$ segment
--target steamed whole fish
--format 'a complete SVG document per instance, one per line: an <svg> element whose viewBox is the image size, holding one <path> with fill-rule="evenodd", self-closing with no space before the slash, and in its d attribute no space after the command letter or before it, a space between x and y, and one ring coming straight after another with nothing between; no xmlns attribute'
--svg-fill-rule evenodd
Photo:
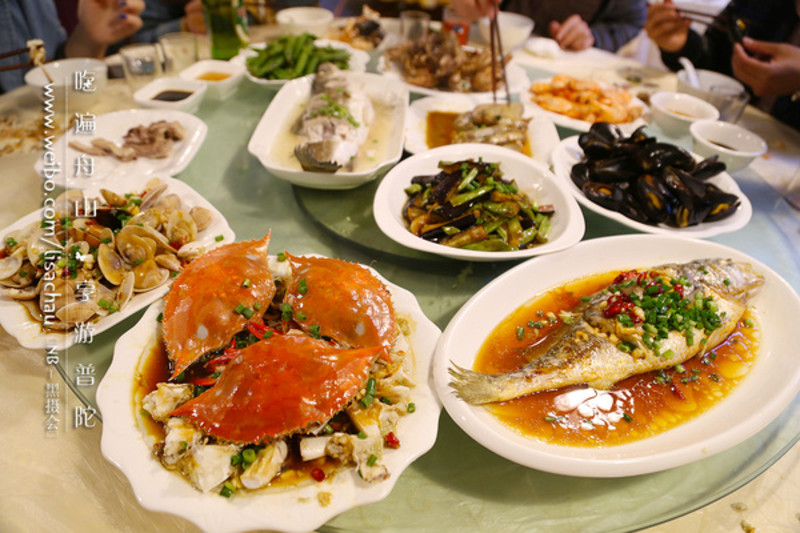
<svg viewBox="0 0 800 533"><path fill-rule="evenodd" d="M318 70L312 86L312 95L305 109L294 125L294 133L307 138L295 146L294 153L304 170L322 172L335 172L341 168L351 169L359 148L367 139L370 124L374 117L375 112L369 97L350 80L349 75L331 63L323 63Z"/></svg>
<svg viewBox="0 0 800 533"><path fill-rule="evenodd" d="M726 259L705 259L682 264L667 264L640 271L634 270L620 274L610 286L587 297L573 309L573 321L547 351L519 370L510 373L489 375L457 367L450 369L452 387L460 398L471 404L482 404L510 400L536 392L585 383L598 389L606 389L629 376L671 367L712 349L728 337L747 308L747 303L759 292L764 280L749 264Z"/></svg>

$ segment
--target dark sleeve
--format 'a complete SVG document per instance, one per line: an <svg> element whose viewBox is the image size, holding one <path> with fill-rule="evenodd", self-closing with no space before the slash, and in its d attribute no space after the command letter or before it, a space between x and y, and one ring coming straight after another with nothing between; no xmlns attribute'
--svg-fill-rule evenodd
<svg viewBox="0 0 800 533"><path fill-rule="evenodd" d="M732 75L731 59L733 51L733 46L727 32L715 27L709 26L703 36L690 30L685 46L677 52L671 52L661 51L661 59L670 70L677 71L683 68L678 61L680 57L688 57L697 68L716 71L728 75ZM723 26L730 8L726 8L716 19Z"/></svg>
<svg viewBox="0 0 800 533"><path fill-rule="evenodd" d="M595 40L594 47L614 52L638 35L645 23L647 10L646 0L609 0L605 6L594 20L589 24Z"/></svg>

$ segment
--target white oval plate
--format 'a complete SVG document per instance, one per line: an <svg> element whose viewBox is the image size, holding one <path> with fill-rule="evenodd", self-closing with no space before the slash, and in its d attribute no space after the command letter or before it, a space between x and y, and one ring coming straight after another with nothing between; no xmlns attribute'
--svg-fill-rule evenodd
<svg viewBox="0 0 800 533"><path fill-rule="evenodd" d="M471 110L480 103L488 103L492 101L491 96L485 95L458 94L454 93L446 96L435 96L420 98L410 104L405 124L405 150L413 155L430 149L427 143L427 114L433 111L463 113ZM542 113L537 114L533 112L531 107L525 106L524 117L533 119L529 122L528 131L528 137L533 159L544 164L548 163L552 150L560 141L557 131L551 119Z"/></svg>
<svg viewBox="0 0 800 533"><path fill-rule="evenodd" d="M482 96L492 96L491 91L483 92L461 93L437 89L431 89L414 85L405 81L399 68L394 63L387 60L384 55L380 55L377 67L378 72L395 82L399 82L406 86L411 93L420 94L428 96L447 96L455 94L468 94ZM508 79L508 83L511 95L527 90L530 83L526 70L512 61L506 65L506 75ZM498 90L498 96L505 96L505 90Z"/></svg>
<svg viewBox="0 0 800 533"><path fill-rule="evenodd" d="M520 94L520 101L526 105L531 106L539 112L543 113L550 117L556 125L582 132L588 132L593 123L586 121L577 119L558 113L543 108L533 101L528 86ZM629 134L639 127L647 124L642 117L648 110L648 106L638 98L634 96L630 104L630 108L637 107L642 107L642 116L630 122L616 124L624 133ZM548 82L553 78L535 80L531 83Z"/></svg>
<svg viewBox="0 0 800 533"><path fill-rule="evenodd" d="M292 125L288 120L301 106L305 106L310 97L314 74L291 81L282 87L270 104L255 129L248 144L248 150L274 175L297 185L319 189L351 189L374 179L383 173L401 158L403 147L403 132L399 127L391 130L384 157L376 159L371 167L355 172L338 171L334 173L316 172L303 170L298 161L296 168L290 168L274 157L275 144L283 133L289 131ZM404 124L408 105L408 93L403 86L393 83L379 75L370 73L356 72L349 75L355 85L363 89L372 100L386 103L392 106L391 124ZM378 125L377 116L373 123Z"/></svg>
<svg viewBox="0 0 800 533"><path fill-rule="evenodd" d="M800 313L800 299L790 285L768 267L750 256L714 242L680 239L668 236L636 235L591 239L561 253L525 262L499 276L471 298L452 319L439 342L434 361L434 377L437 392L450 416L470 436L491 451L521 465L553 473L585 477L622 477L661 471L705 458L734 446L760 431L784 410L800 389L800 370L794 348L797 317ZM714 257L720 257L749 262L766 278L760 294L752 302L762 334L758 356L747 377L727 396L715 406L691 421L652 437L628 444L603 447L574 447L549 444L524 436L500 422L483 407L467 404L452 392L448 370L452 364L471 369L477 353L489 333L512 312L537 295L571 280L599 273Z"/></svg>
<svg viewBox="0 0 800 533"><path fill-rule="evenodd" d="M55 347L60 350L66 349L75 344L74 332L61 333L57 332L43 333L41 324L30 319L28 312L21 304L6 296L0 296L0 326L17 339L21 346L30 349L44 349L48 347ZM209 250L217 246L234 241L235 235L224 216L209 202L185 183L179 180L167 177L160 179L167 184L166 194L173 193L178 194L187 207L202 206L212 211L213 220L209 227L198 233L197 241L205 245ZM171 284L171 280L162 286L147 292L135 293L123 310L91 322L93 334L98 334L110 328L165 295L168 291ZM121 194L143 190L151 175L132 178L119 178L103 183L103 187ZM38 210L21 218L0 232L2 238L11 231L22 228L35 221L42 219L43 210ZM83 190L85 197L100 197L99 187ZM221 240L217 242L217 236L222 236Z"/></svg>
<svg viewBox="0 0 800 533"><path fill-rule="evenodd" d="M163 301L152 305L137 324L116 342L112 364L97 389L97 401L104 419L101 447L104 456L122 470L132 486L139 502L148 509L171 513L188 519L206 531L225 533L265 529L289 532L302 532L315 530L333 517L351 508L378 501L388 496L404 469L431 448L435 442L441 405L434 392L430 371L433 353L441 332L423 313L413 294L379 277L391 292L396 312L408 316L413 329L410 341L415 354L416 386L411 391L411 399L417 408L414 413L401 419L396 433L402 444L399 448L386 450L382 460L391 475L386 481L366 484L353 469L341 472L323 482L283 491L264 491L241 495L228 499L214 493L201 493L180 476L167 470L155 459L136 418L132 403L136 376L142 355L148 353L156 341L158 330L157 316L163 308ZM331 500L327 506L319 505L317 495L321 492L330 492Z"/></svg>
<svg viewBox="0 0 800 533"><path fill-rule="evenodd" d="M52 151L56 161L60 166L60 173L52 179L57 184L70 189L80 189L100 187L105 181L122 176L152 176L175 175L184 170L194 157L205 139L208 128L202 120L186 112L162 109L129 109L96 116L94 134L76 134L71 128L53 144ZM121 145L123 141L123 137L129 129L139 125L147 125L160 120L177 121L184 127L186 136L183 140L175 143L169 156L162 159L140 158L127 162L120 161L112 156L91 156L94 162L93 176L75 176L75 161L82 153L67 146L68 141L75 141L90 145L92 139L101 137ZM43 178L44 162L41 156L34 165L35 172Z"/></svg>
<svg viewBox="0 0 800 533"><path fill-rule="evenodd" d="M337 40L317 39L313 42L321 47L330 46L347 50L350 54L350 58L348 64L348 70L352 72L364 72L369 61L369 54L363 51L354 48L346 43ZM258 54L251 48L264 48L267 43L257 43L241 49L238 54L228 61L244 66L246 77L253 83L267 87L278 88L293 80L270 80L256 77L251 74L247 68L245 60Z"/></svg>
<svg viewBox="0 0 800 533"><path fill-rule="evenodd" d="M728 173L723 172L713 177L708 181L727 193L734 194L740 198L741 202L737 210L730 216L719 221L703 223L683 228L676 228L662 224L656 225L645 224L631 219L620 213L603 207L589 200L581 190L575 185L570 176L572 166L580 160L583 155L583 151L578 144L578 135L563 140L553 151L551 157L552 168L557 177L580 203L588 209L631 228L645 233L674 235L689 238L705 238L735 231L745 226L752 216L752 206L747 196L743 193L734 179ZM701 158L695 155L697 159Z"/></svg>
<svg viewBox="0 0 800 533"><path fill-rule="evenodd" d="M543 165L522 154L506 148L485 144L466 143L438 147L407 158L390 170L381 182L376 192L373 204L373 213L378 226L384 234L401 245L418 250L461 260L480 261L514 260L563 250L577 244L584 234L585 226L580 208L562 183ZM488 162L499 162L505 178L515 180L520 190L538 204L552 204L555 208L548 242L532 248L515 251L476 251L451 247L428 241L411 233L403 220L402 208L408 198L404 190L409 186L414 176L439 173L438 162L443 161L456 161L479 157Z"/></svg>

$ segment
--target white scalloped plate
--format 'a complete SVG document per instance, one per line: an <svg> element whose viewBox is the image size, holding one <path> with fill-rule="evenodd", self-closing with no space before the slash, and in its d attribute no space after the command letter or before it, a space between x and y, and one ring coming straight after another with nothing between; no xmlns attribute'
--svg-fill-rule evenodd
<svg viewBox="0 0 800 533"><path fill-rule="evenodd" d="M31 349L42 349L53 346L60 350L66 349L75 343L74 334L57 332L43 333L40 323L33 321L24 307L9 297L0 296L0 325L10 334L14 336L23 347ZM187 207L201 206L211 210L213 214L213 220L210 226L198 233L197 241L205 245L208 249L233 241L235 237L224 216L209 202L185 183L174 178L161 178L168 186L166 193L177 193ZM103 332L165 295L171 285L171 280L162 286L147 292L135 293L122 311L108 315L91 323L95 335ZM153 176L143 176L134 179L126 178L118 178L104 183L103 187L122 194L133 191L141 191ZM11 231L22 228L35 221L42 219L42 209L27 215L0 231L1 238ZM85 197L100 197L99 187L83 190Z"/></svg>
<svg viewBox="0 0 800 533"><path fill-rule="evenodd" d="M433 390L433 382L430 372L432 357L440 331L423 313L414 296L408 291L380 278L391 292L396 312L407 316L413 329L410 339L414 352L417 385L411 390L411 399L417 408L414 413L401 419L396 433L402 444L399 448L386 450L382 460L391 475L386 481L366 484L353 469L341 472L323 482L278 492L263 491L240 495L227 499L215 493L200 493L179 475L168 471L154 458L136 419L132 403L136 373L143 355L149 353L158 336L157 317L163 307L162 302L152 305L137 324L116 342L112 364L97 390L97 401L104 420L101 446L104 456L122 470L132 486L139 502L148 509L171 513L188 519L207 531L226 533L263 529L291 532L313 531L335 516L354 507L378 501L388 496L404 469L431 448L435 442L441 405ZM330 503L323 507L316 496L323 492L331 493Z"/></svg>

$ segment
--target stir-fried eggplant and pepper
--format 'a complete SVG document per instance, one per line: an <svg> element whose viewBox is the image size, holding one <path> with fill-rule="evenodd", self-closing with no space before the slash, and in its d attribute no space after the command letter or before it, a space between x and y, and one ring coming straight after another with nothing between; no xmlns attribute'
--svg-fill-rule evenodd
<svg viewBox="0 0 800 533"><path fill-rule="evenodd" d="M504 179L498 163L467 160L439 163L440 173L433 175L415 176L406 190L408 199L403 209L403 217L412 233L427 240L452 247L482 251L511 251L529 248L546 242L554 209L551 205L538 205L521 192L514 181Z"/></svg>

